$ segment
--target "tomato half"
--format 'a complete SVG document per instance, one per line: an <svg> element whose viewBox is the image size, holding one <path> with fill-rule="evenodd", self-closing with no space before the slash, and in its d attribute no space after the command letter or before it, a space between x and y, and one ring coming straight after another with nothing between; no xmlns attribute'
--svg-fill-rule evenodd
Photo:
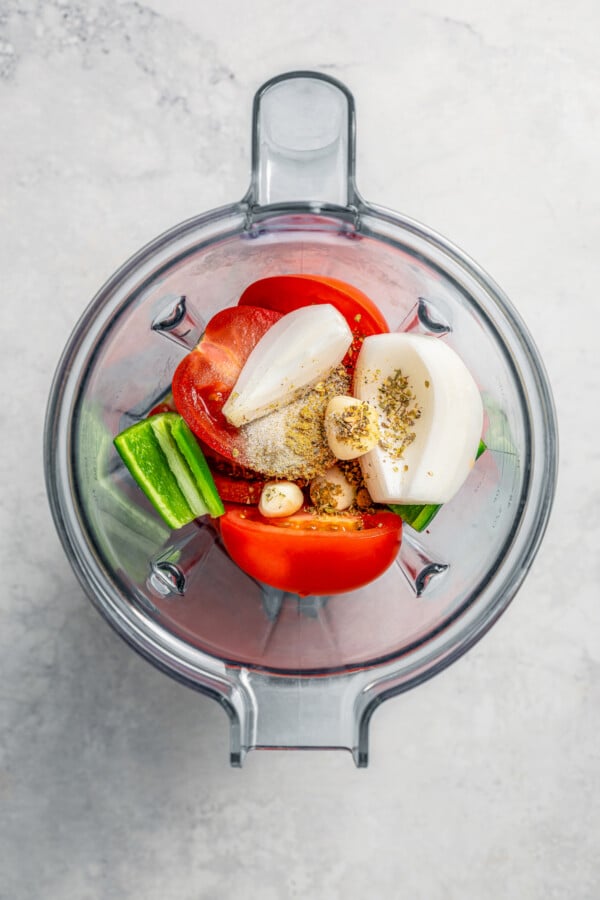
<svg viewBox="0 0 600 900"><path fill-rule="evenodd" d="M172 390L175 407L197 437L205 444L229 460L244 463L245 438L239 430L228 423L221 411L250 353L268 329L282 317L281 313L270 309L247 306L226 308L218 313L210 320L198 345L179 364L173 376Z"/></svg>
<svg viewBox="0 0 600 900"><path fill-rule="evenodd" d="M335 307L346 319L354 335L354 340L343 363L352 370L363 338L370 335L389 332L389 327L383 315L373 301L364 293L351 285L339 280L315 275L293 274L265 278L254 282L245 289L238 301L238 305L268 308L285 314L304 306L327 303Z"/></svg>
<svg viewBox="0 0 600 900"><path fill-rule="evenodd" d="M219 521L221 536L227 552L242 570L259 581L280 589L302 595L323 595L344 593L366 585L381 575L393 563L401 543L402 521L393 513L385 512L344 517L338 516L318 516L305 512L281 519L266 519L254 507L229 507Z"/></svg>

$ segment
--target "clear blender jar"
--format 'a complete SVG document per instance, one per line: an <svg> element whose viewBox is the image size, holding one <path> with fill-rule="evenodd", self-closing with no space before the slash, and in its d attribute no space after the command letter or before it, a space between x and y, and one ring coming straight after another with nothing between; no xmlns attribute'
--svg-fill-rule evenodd
<svg viewBox="0 0 600 900"><path fill-rule="evenodd" d="M249 748L349 748L358 766L367 765L369 717L379 703L428 679L466 652L500 616L520 587L542 539L552 505L557 469L557 430L550 388L535 345L513 307L493 281L462 252L427 227L362 200L354 180L354 103L349 91L336 80L313 72L293 72L272 79L259 90L254 101L252 185L241 201L198 216L166 232L125 263L99 291L74 330L57 370L49 401L45 440L45 464L50 505L65 551L88 596L115 630L134 648L166 673L218 700L231 718L231 764L240 765ZM301 597L265 586L248 577L229 558L210 522L202 519L171 533L138 490L112 446L114 435L145 416L168 391L177 362L197 343L208 320L220 309L234 304L246 286L259 278L290 273L316 274L346 281L363 291L380 307L392 331L418 331L448 342L459 353L478 383L484 401L486 450L457 496L443 507L426 532L419 534L406 527L397 561L374 583L345 595Z"/></svg>

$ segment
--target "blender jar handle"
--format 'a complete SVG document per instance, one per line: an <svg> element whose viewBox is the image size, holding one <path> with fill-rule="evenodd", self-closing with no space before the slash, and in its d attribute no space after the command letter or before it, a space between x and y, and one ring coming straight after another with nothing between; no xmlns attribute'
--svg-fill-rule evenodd
<svg viewBox="0 0 600 900"><path fill-rule="evenodd" d="M344 749L350 751L357 767L366 767L368 763L368 729L370 717L377 703L376 691L369 689L373 679L370 673L347 674L342 676L310 678L271 676L265 673L242 669L225 705L230 716L231 732L231 746L230 761L233 766L241 766L248 751L254 749Z"/></svg>
<svg viewBox="0 0 600 900"><path fill-rule="evenodd" d="M255 95L253 108L252 169L251 185L245 200L252 206L300 202L321 205L353 206L357 199L354 177L355 165L355 117L353 96L344 85L334 79L316 72L296 71L278 76L265 83Z"/></svg>

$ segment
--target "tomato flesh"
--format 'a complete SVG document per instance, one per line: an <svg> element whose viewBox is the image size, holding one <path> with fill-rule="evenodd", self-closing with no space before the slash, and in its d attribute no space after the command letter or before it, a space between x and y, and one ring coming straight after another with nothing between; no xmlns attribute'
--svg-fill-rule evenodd
<svg viewBox="0 0 600 900"><path fill-rule="evenodd" d="M231 461L244 463L245 441L242 433L228 423L221 411L250 353L269 328L283 315L275 310L249 307L227 308L218 313L210 320L198 345L179 364L173 376L172 390L175 407L194 433L204 444Z"/></svg>
<svg viewBox="0 0 600 900"><path fill-rule="evenodd" d="M282 519L266 519L253 507L244 508L229 506L219 521L221 536L226 549L233 561L250 576L273 587L301 595L323 595L345 593L370 583L388 569L395 559L400 546L402 527L401 519L393 513L383 512L370 515L321 517L305 512Z"/></svg>

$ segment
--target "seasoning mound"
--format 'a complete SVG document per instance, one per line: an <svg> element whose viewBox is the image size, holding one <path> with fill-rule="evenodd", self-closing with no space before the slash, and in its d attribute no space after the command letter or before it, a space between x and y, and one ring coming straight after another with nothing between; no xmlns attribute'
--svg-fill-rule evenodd
<svg viewBox="0 0 600 900"><path fill-rule="evenodd" d="M324 424L325 409L333 396L347 393L350 387L350 379L344 367L340 365L335 368L321 381L314 385L299 398L287 405L243 426L240 430L245 434L248 466L270 477L294 480L309 480L317 475L322 474L335 463L335 458L328 445Z"/></svg>
<svg viewBox="0 0 600 900"><path fill-rule="evenodd" d="M401 460L407 447L415 440L414 424L421 416L422 411L417 402L409 380L400 369L396 369L394 373L388 376L380 385L378 389L378 402L381 413L380 422L381 435L380 446L393 460Z"/></svg>
<svg viewBox="0 0 600 900"><path fill-rule="evenodd" d="M377 411L365 401L361 401L353 397L345 396L338 396L331 401L326 412L325 425L330 447L333 453L340 459L352 459L364 454L374 447L379 441L379 429Z"/></svg>
<svg viewBox="0 0 600 900"><path fill-rule="evenodd" d="M311 500L315 508L316 513L336 514L337 510L338 501L341 497L342 491L341 485L326 481L316 482L311 485L310 494Z"/></svg>

